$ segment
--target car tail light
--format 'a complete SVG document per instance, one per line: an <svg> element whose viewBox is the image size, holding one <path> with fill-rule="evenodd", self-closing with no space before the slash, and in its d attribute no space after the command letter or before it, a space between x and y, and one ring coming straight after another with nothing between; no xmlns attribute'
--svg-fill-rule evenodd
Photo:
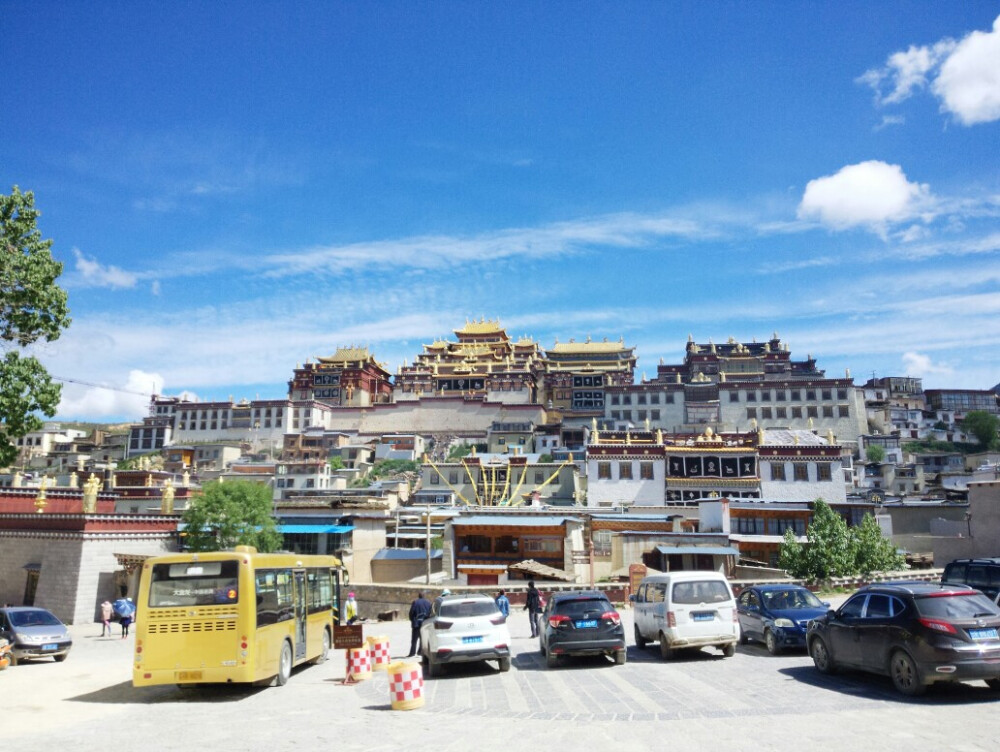
<svg viewBox="0 0 1000 752"><path fill-rule="evenodd" d="M947 622L935 619L925 618L923 617L918 619L919 623L932 630L948 634L957 634L956 628L951 624Z"/></svg>
<svg viewBox="0 0 1000 752"><path fill-rule="evenodd" d="M505 623L507 619L502 614L497 616L490 619L491 624L496 625L501 625Z"/></svg>
<svg viewBox="0 0 1000 752"><path fill-rule="evenodd" d="M676 614L672 611L668 611L666 615L667 617L667 626L670 628L676 628Z"/></svg>
<svg viewBox="0 0 1000 752"><path fill-rule="evenodd" d="M621 619L619 614L614 611L610 611L602 614L601 619L609 622L615 626L619 626L621 623Z"/></svg>
<svg viewBox="0 0 1000 752"><path fill-rule="evenodd" d="M552 614L548 619L549 625L554 628L558 628L561 626L567 625L570 621L569 616L558 614Z"/></svg>
<svg viewBox="0 0 1000 752"><path fill-rule="evenodd" d="M449 629L453 626L453 622L443 621L440 619L436 619L434 622L434 630L445 630Z"/></svg>

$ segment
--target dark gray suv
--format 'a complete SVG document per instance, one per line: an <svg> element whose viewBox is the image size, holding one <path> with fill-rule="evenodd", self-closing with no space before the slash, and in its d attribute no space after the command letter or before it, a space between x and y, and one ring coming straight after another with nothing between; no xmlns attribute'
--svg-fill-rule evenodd
<svg viewBox="0 0 1000 752"><path fill-rule="evenodd" d="M563 656L604 654L613 657L616 664L625 664L626 658L625 635L620 616L605 594L599 591L577 591L553 594L541 615L539 635L541 652L545 655L550 668L556 666Z"/></svg>
<svg viewBox="0 0 1000 752"><path fill-rule="evenodd" d="M942 577L942 583L946 584L965 585L979 590L984 593L995 602L1000 594L1000 558L977 558L973 559L958 559L947 565Z"/></svg>

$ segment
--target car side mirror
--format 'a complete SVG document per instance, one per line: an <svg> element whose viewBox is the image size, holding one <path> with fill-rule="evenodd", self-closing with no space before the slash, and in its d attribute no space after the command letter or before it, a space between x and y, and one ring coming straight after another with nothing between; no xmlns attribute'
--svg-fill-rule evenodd
<svg viewBox="0 0 1000 752"><path fill-rule="evenodd" d="M831 608L827 611L827 617L831 619L836 617L837 615L837 611Z"/></svg>
<svg viewBox="0 0 1000 752"><path fill-rule="evenodd" d="M828 608L830 607L830 603L828 602L822 602L822 605L828 607Z"/></svg>

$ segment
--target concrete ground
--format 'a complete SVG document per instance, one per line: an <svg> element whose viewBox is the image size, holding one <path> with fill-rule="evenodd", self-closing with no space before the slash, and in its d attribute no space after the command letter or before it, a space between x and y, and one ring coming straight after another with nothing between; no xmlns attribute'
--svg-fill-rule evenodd
<svg viewBox="0 0 1000 752"><path fill-rule="evenodd" d="M980 683L934 687L924 698L909 700L896 694L888 679L852 673L830 677L819 675L804 652L771 657L760 645L741 646L730 660L711 650L669 662L660 661L654 646L643 651L630 644L627 664L619 667L602 658L570 659L559 669L547 669L522 611L511 616L514 661L510 672L501 674L491 665L452 666L442 678L425 681L425 707L409 711L391 711L385 674L354 686L344 686L344 652L336 650L328 663L297 669L286 687L261 689L230 687L184 690L169 686L134 689L130 684L132 639L100 638L100 625L73 625L75 647L66 662L37 661L0 671L4 748L23 750L105 750L123 747L158 750L204 749L275 750L298 749L387 750L422 748L438 750L506 749L530 744L533 749L590 749L645 750L668 745L677 749L741 749L840 748L994 750L1000 735L1000 697ZM409 626L404 622L368 624L364 634L388 636L394 657L408 650ZM631 611L622 611L628 636L632 634Z"/></svg>

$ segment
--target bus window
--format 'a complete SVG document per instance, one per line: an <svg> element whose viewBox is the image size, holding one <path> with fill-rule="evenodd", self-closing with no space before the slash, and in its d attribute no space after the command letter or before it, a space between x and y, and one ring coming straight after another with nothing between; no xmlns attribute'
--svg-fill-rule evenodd
<svg viewBox="0 0 1000 752"><path fill-rule="evenodd" d="M152 569L148 604L150 608L225 604L237 603L238 599L238 563L234 561L217 561L215 562L195 562L154 565Z"/></svg>
<svg viewBox="0 0 1000 752"><path fill-rule="evenodd" d="M279 570L270 569L256 571L257 619L257 628L294 618L293 601L292 576L290 570Z"/></svg>
<svg viewBox="0 0 1000 752"><path fill-rule="evenodd" d="M331 610L333 606L333 582L332 575L329 569L319 569L307 569L308 609L309 614Z"/></svg>

